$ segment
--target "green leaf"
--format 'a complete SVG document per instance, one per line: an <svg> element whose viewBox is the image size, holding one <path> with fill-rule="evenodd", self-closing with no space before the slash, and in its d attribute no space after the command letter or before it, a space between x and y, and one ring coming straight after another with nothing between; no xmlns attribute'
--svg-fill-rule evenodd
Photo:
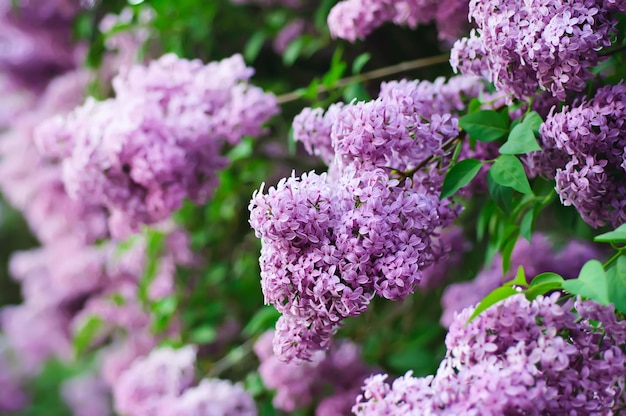
<svg viewBox="0 0 626 416"><path fill-rule="evenodd" d="M475 159L464 159L453 166L448 172L444 180L440 196L440 199L448 198L456 193L460 189L467 184L477 175L483 163Z"/></svg>
<svg viewBox="0 0 626 416"><path fill-rule="evenodd" d="M525 214L520 223L520 235L524 238L530 243L532 236L532 231L534 223L535 211L536 210L532 209Z"/></svg>
<svg viewBox="0 0 626 416"><path fill-rule="evenodd" d="M521 123L514 127L510 133L507 142L501 146L499 150L501 154L522 154L541 150L541 148L538 144L532 129L524 123Z"/></svg>
<svg viewBox="0 0 626 416"><path fill-rule="evenodd" d="M509 119L501 114L492 110L484 110L472 113L464 116L459 119L459 125L464 130L473 138L479 141L486 142L490 142L498 140L504 137L509 131Z"/></svg>
<svg viewBox="0 0 626 416"><path fill-rule="evenodd" d="M513 195L513 191L511 187L499 185L492 177L491 171L488 172L487 179L488 189L489 193L498 207L506 214L509 215L512 209Z"/></svg>
<svg viewBox="0 0 626 416"><path fill-rule="evenodd" d="M540 295L544 295L551 291L558 290L562 289L562 283L558 282L549 282L533 286L532 286L524 292L527 299L531 301L535 299Z"/></svg>
<svg viewBox="0 0 626 416"><path fill-rule="evenodd" d="M256 31L248 40L244 48L243 55L247 63L252 63L256 59L266 39L266 34L262 31Z"/></svg>
<svg viewBox="0 0 626 416"><path fill-rule="evenodd" d="M612 243L626 243L626 224L623 224L613 231L605 233L595 237L594 240L595 242Z"/></svg>
<svg viewBox="0 0 626 416"><path fill-rule="evenodd" d="M268 329L273 326L280 316L280 315L273 306L265 306L260 308L243 329L242 332L244 335L249 336L259 335Z"/></svg>
<svg viewBox="0 0 626 416"><path fill-rule="evenodd" d="M84 324L76 334L73 339L73 345L76 356L81 356L87 349L91 344L100 329L104 324L103 319L98 316L90 316Z"/></svg>
<svg viewBox="0 0 626 416"><path fill-rule="evenodd" d="M543 122L543 120L540 115L536 112L532 111L526 115L524 119L523 124L532 130L535 135L538 135L540 127Z"/></svg>
<svg viewBox="0 0 626 416"><path fill-rule="evenodd" d="M473 98L470 102L468 106L468 113L473 113L479 111L482 105L481 101L479 99L475 98Z"/></svg>
<svg viewBox="0 0 626 416"><path fill-rule="evenodd" d="M608 287L609 298L610 302L614 304L616 309L626 314L626 256L622 255L617 260L615 264L607 271Z"/></svg>
<svg viewBox="0 0 626 416"><path fill-rule="evenodd" d="M598 260L589 260L582 268L577 279L567 280L562 283L563 289L575 295L579 295L605 305L609 305L608 282L607 276L602 265Z"/></svg>
<svg viewBox="0 0 626 416"><path fill-rule="evenodd" d="M345 102L351 102L354 98L358 101L367 101L371 100L371 96L363 86L362 84L358 83L353 83L346 86L344 90L342 95Z"/></svg>
<svg viewBox="0 0 626 416"><path fill-rule="evenodd" d="M563 277L556 273L550 272L545 272L538 275L533 278L530 284L531 287L540 285L548 283L561 283L564 281Z"/></svg>
<svg viewBox="0 0 626 416"><path fill-rule="evenodd" d="M301 36L290 43L287 47L283 54L283 62L285 66L292 66L295 62L299 56L304 46L304 40Z"/></svg>
<svg viewBox="0 0 626 416"><path fill-rule="evenodd" d="M511 260L512 253L516 245L519 235L519 229L517 226L513 226L514 228L511 232L507 231L507 235L503 239L501 243L501 251L503 275L507 275L506 274L510 268Z"/></svg>
<svg viewBox="0 0 626 416"><path fill-rule="evenodd" d="M352 68L352 73L355 74L359 74L367 62L371 59L371 54L367 52L361 54L353 61Z"/></svg>
<svg viewBox="0 0 626 416"><path fill-rule="evenodd" d="M507 298L520 293L515 289L508 285L497 288L488 294L477 306L472 314L469 318L467 323L471 322L475 318L481 313L486 310L490 307L499 302Z"/></svg>
<svg viewBox="0 0 626 416"><path fill-rule="evenodd" d="M489 200L483 208L480 213L479 217L477 221L476 232L476 237L479 242L483 240L487 227L487 225L495 209L495 205L494 201Z"/></svg>
<svg viewBox="0 0 626 416"><path fill-rule="evenodd" d="M532 191L522 164L517 157L510 155L500 155L495 161L490 170L493 180L500 185L510 187L524 194L532 194Z"/></svg>
<svg viewBox="0 0 626 416"><path fill-rule="evenodd" d="M217 332L213 326L209 325L205 325L191 331L190 336L190 341L195 344L207 344L213 342L217 337Z"/></svg>
<svg viewBox="0 0 626 416"><path fill-rule="evenodd" d="M523 266L519 265L515 278L511 281L507 282L507 284L509 284L513 286L522 286L527 287L528 285L527 279L525 273Z"/></svg>

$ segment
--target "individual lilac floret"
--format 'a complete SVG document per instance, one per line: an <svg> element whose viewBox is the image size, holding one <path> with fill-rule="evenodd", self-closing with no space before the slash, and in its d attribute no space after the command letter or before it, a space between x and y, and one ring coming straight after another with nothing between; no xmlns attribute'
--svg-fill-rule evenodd
<svg viewBox="0 0 626 416"><path fill-rule="evenodd" d="M180 397L167 399L157 415L162 416L257 416L256 406L252 397L249 393L245 391L241 384L234 384L227 380L211 379L203 379L197 386L187 389Z"/></svg>
<svg viewBox="0 0 626 416"><path fill-rule="evenodd" d="M626 171L626 127L623 122L626 112L626 85L619 85L602 87L591 100L584 100L570 107L564 107L561 112L552 111L548 116L540 131L543 140L548 148L560 151L562 156L553 161L562 163L551 167L556 170L556 189L564 205L573 205L587 223L595 227L610 224L616 227L626 222L626 186L623 179Z"/></svg>
<svg viewBox="0 0 626 416"><path fill-rule="evenodd" d="M196 353L195 349L189 345L178 350L174 350L170 348L162 348L152 351L148 356L136 359L128 370L121 375L113 387L115 410L120 413L129 416L141 416L158 415L161 407L168 399L180 397L185 390L191 386L194 380Z"/></svg>
<svg viewBox="0 0 626 416"><path fill-rule="evenodd" d="M66 404L71 409L74 416L107 416L111 415L111 405L109 397L109 390L102 380L94 374L82 374L64 381L61 387L61 396Z"/></svg>
<svg viewBox="0 0 626 416"><path fill-rule="evenodd" d="M436 375L416 379L410 372L390 384L385 383L386 375L373 376L364 383L363 392L353 409L356 415L470 415L536 414L549 415L580 414L611 414L624 404L619 402L625 380L626 354L623 347L626 340L626 321L618 321L612 308L601 306L591 301L558 303L560 294L538 298L531 302L521 294L502 300L467 324L474 308L468 308L456 316L446 340L447 353Z"/></svg>
<svg viewBox="0 0 626 416"><path fill-rule="evenodd" d="M334 344L327 352L317 351L309 362L297 364L283 362L273 353L272 342L274 331L268 331L261 336L255 344L254 350L260 360L259 373L265 386L276 391L273 401L274 407L285 412L293 412L299 409L303 409L321 398L332 389L332 394L319 402L315 413L320 416L342 416L349 412L359 392L359 388L364 379L373 371L362 362L359 346L347 341L340 341Z"/></svg>
<svg viewBox="0 0 626 416"><path fill-rule="evenodd" d="M591 69L600 62L599 50L610 45L616 30L618 20L616 12L623 12L626 8L623 2L608 2L600 0L576 1L554 0L487 0L470 0L469 15L477 26L468 39L458 41L452 51L451 60L453 67L465 74L484 75L489 72L489 80L495 83L496 88L520 99L532 98L539 89L549 91L562 102L566 97L567 91L582 91L587 80L593 77Z"/></svg>
<svg viewBox="0 0 626 416"><path fill-rule="evenodd" d="M63 180L71 197L105 205L112 213L110 224L116 227L111 231L117 235L124 234L124 222L129 230L136 230L140 224L152 224L164 220L188 198L198 203L204 203L217 185L217 171L225 166L227 161L219 153L225 143L235 144L245 135L258 135L262 133L262 124L277 112L276 97L246 83L254 71L246 67L241 56L237 55L219 62L204 65L198 60L188 61L168 54L146 66L135 66L112 80L117 97L101 102L89 101L65 117L52 119L40 127L37 133L38 144L51 157L63 159Z"/></svg>
<svg viewBox="0 0 626 416"><path fill-rule="evenodd" d="M439 30L439 39L447 41L453 41L467 29L468 24L466 20L468 5L468 0L345 0L340 2L332 8L327 19L330 31L333 36L354 42L358 39L363 39L375 29L385 23L392 22L397 25L406 25L414 29L418 24L424 24L434 20Z"/></svg>
<svg viewBox="0 0 626 416"><path fill-rule="evenodd" d="M453 320L456 313L479 302L483 297L506 281L512 280L515 276L520 265L524 267L525 273L529 282L537 275L546 272L554 272L568 279L576 277L584 264L589 260L602 257L602 252L595 246L590 243L576 240L571 241L560 250L556 250L546 236L535 232L530 243L526 239L519 238L511 255L509 272L503 277L502 272L502 259L500 255L496 255L489 267L482 270L473 281L452 284L445 289L441 299L443 311L440 323L445 327L449 327Z"/></svg>

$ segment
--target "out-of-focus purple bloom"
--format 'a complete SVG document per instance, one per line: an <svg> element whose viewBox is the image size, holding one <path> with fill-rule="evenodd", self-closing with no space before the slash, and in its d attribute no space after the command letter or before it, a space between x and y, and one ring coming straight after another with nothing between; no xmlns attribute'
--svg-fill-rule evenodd
<svg viewBox="0 0 626 416"><path fill-rule="evenodd" d="M328 18L328 24L332 35L353 42L359 39L363 39L375 29L385 23L390 22L399 25L407 25L412 28L433 21L437 24L439 39L450 42L455 40L466 31L469 26L467 20L468 0L345 0L340 2L331 9Z"/></svg>
<svg viewBox="0 0 626 416"><path fill-rule="evenodd" d="M141 416L158 415L160 407L170 398L177 398L194 383L194 366L197 353L193 347L188 346L178 350L174 350L170 348L160 348L153 351L146 357L141 357L135 360L128 370L121 374L113 388L115 411L128 416Z"/></svg>
<svg viewBox="0 0 626 416"><path fill-rule="evenodd" d="M112 412L109 396L109 390L101 379L93 374L82 374L64 381L61 387L61 396L72 412L73 416L110 416Z"/></svg>
<svg viewBox="0 0 626 416"><path fill-rule="evenodd" d="M604 307L590 301L557 303L560 294L538 298L531 302L520 294L499 302L467 324L474 308L468 308L455 317L446 340L447 353L436 375L416 379L410 372L390 384L385 382L387 375L376 375L367 380L353 410L358 415L465 415L540 414L551 415L576 414L610 414L621 405L619 401L625 380L626 355L622 347L626 341L626 322L617 320L612 307Z"/></svg>
<svg viewBox="0 0 626 416"><path fill-rule="evenodd" d="M164 220L188 198L198 203L205 202L217 184L217 171L225 166L227 160L219 154L224 143L236 144L244 135L260 135L263 131L262 124L278 111L275 97L246 83L254 71L246 67L240 55L206 65L197 60L190 61L167 55L147 66L134 66L113 80L116 98L101 102L89 101L66 117L53 119L41 126L37 133L39 146L50 156L63 159L63 175L65 186L72 197L108 206L114 218L112 233L119 236L126 229L136 230L140 224L152 224Z"/></svg>
<svg viewBox="0 0 626 416"><path fill-rule="evenodd" d="M16 412L22 409L28 403L28 398L23 388L23 374L21 374L18 363L14 360L10 350L6 344L5 340L0 336L0 390L3 394L0 394L0 412Z"/></svg>
<svg viewBox="0 0 626 416"><path fill-rule="evenodd" d="M7 75L24 87L34 90L40 90L45 87L48 81L58 75L76 66L76 49L72 37L72 27L71 20L78 10L78 1L70 0L65 0L46 2L0 0L0 71Z"/></svg>
<svg viewBox="0 0 626 416"><path fill-rule="evenodd" d="M261 362L259 372L264 384L267 388L277 390L273 402L274 407L283 411L290 412L307 407L315 400L319 400L325 392L332 391L331 395L321 400L316 410L317 415L339 416L347 414L350 410L359 392L359 387L363 380L374 371L367 367L362 361L359 347L348 341L335 342L327 352L317 351L309 361L298 364L282 362L273 352L272 339L275 331L268 331L261 336L255 344L254 350Z"/></svg>
<svg viewBox="0 0 626 416"><path fill-rule="evenodd" d="M203 379L197 386L189 388L179 397L167 399L157 414L161 416L257 416L256 406L253 399L249 393L245 391L241 384L234 384L227 380L213 379Z"/></svg>

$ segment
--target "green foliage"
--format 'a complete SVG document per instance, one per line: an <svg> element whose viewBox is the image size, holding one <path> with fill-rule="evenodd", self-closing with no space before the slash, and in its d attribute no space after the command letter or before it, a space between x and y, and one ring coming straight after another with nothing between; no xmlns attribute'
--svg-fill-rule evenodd
<svg viewBox="0 0 626 416"><path fill-rule="evenodd" d="M509 187L523 194L532 194L532 190L525 173L523 166L517 157L510 155L500 155L495 161L490 170L490 174L493 180L498 184L502 186Z"/></svg>
<svg viewBox="0 0 626 416"><path fill-rule="evenodd" d="M440 199L448 198L456 193L460 189L467 184L477 175L481 168L482 164L479 160L469 158L471 159L465 159L457 163L449 169L442 186L440 197Z"/></svg>
<svg viewBox="0 0 626 416"><path fill-rule="evenodd" d="M509 120L507 115L491 110L483 110L467 114L459 118L459 126L469 134L473 139L484 142L490 142L498 140L506 136L509 131Z"/></svg>
<svg viewBox="0 0 626 416"><path fill-rule="evenodd" d="M563 289L575 295L578 295L588 299L591 299L601 304L605 305L609 304L608 282L607 275L602 264L597 260L590 260L582 268L577 279L567 280L562 283Z"/></svg>

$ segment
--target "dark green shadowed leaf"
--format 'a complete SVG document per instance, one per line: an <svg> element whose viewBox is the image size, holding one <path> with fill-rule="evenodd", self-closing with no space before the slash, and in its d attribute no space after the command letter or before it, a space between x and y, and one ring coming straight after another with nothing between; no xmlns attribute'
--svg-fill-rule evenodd
<svg viewBox="0 0 626 416"><path fill-rule="evenodd" d="M622 255L617 259L615 263L607 272L609 301L614 304L616 309L626 314L626 256Z"/></svg>
<svg viewBox="0 0 626 416"><path fill-rule="evenodd" d="M468 320L468 324L481 313L502 300L517 294L520 293L517 290L510 286L502 286L497 288L491 292L479 303L474 311Z"/></svg>

